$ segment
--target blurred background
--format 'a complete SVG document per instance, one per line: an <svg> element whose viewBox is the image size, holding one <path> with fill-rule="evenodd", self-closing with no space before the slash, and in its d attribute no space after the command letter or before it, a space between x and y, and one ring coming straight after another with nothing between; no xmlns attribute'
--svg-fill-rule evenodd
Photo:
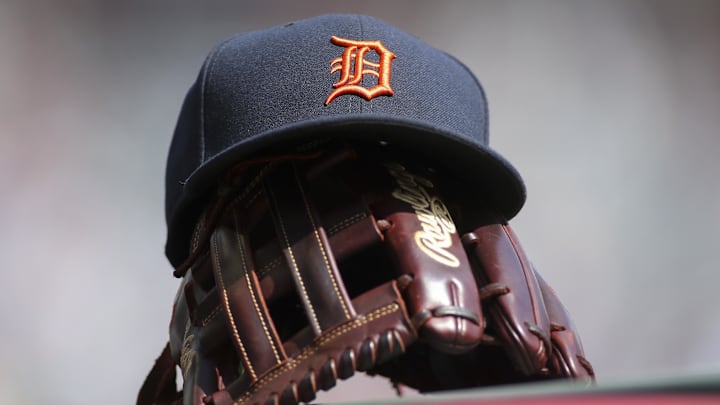
<svg viewBox="0 0 720 405"><path fill-rule="evenodd" d="M171 304L178 284L163 253L165 238L163 198L165 157L182 99L211 46L233 33L258 29L328 12L351 11L377 16L460 58L476 73L486 89L490 104L491 144L518 167L527 182L529 199L513 223L531 258L571 310L602 385L657 376L681 376L720 372L720 326L718 252L720 248L720 185L717 180L720 118L720 1L370 1L354 2L286 1L25 1L1 0L0 11L0 257L3 263L0 311L0 403L129 404L166 340ZM327 401L394 397L387 382L355 378L321 398Z"/></svg>

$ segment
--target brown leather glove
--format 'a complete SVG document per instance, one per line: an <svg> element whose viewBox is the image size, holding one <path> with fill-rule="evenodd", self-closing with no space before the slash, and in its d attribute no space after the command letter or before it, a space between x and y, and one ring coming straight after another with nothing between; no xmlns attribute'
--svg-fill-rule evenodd
<svg viewBox="0 0 720 405"><path fill-rule="evenodd" d="M394 382L426 392L553 378L595 379L577 334L561 302L528 261L510 225L484 205L482 191L464 189L462 180L389 149L328 149L306 155L277 156L245 162L230 172L198 223L188 259L175 273L183 278L173 309L169 343L142 387L137 404L291 404L311 401L318 390L326 390L358 371L384 375ZM179 394L175 387L176 364L183 372L183 387Z"/></svg>

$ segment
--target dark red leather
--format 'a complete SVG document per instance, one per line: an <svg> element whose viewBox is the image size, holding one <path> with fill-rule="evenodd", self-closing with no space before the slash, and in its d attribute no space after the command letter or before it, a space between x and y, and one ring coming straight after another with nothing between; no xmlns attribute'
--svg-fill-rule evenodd
<svg viewBox="0 0 720 405"><path fill-rule="evenodd" d="M549 343L550 322L546 311L543 297L532 267L514 235L506 224L491 224L477 228L464 236L467 247L476 261L476 274L482 285L500 285L506 287L508 291L487 302L489 315L496 321L497 332L504 343L510 346L509 353L525 375L546 374L550 348Z"/></svg>
<svg viewBox="0 0 720 405"><path fill-rule="evenodd" d="M425 391L464 388L550 378L574 378L592 382L594 375L569 316L555 293L532 267L510 226L483 206L483 194L462 188L462 180L452 179L416 160L395 160L400 154L346 150L258 160L259 165L246 164L231 173L198 222L187 261L175 271L183 276L173 309L168 347L161 355L138 396L138 404L293 404L312 400L318 390L325 390L358 371L385 375L393 381ZM183 390L173 395L175 366L183 371Z"/></svg>
<svg viewBox="0 0 720 405"><path fill-rule="evenodd" d="M450 353L463 353L478 345L483 335L484 324L480 301L470 265L454 223L433 181L410 173L405 167L395 163L386 165L386 170L390 175L388 191L372 203L377 216L389 224L383 231L387 244L387 251L395 264L396 270L408 275L412 280L405 292L405 296L421 339L437 349ZM379 174L375 179L380 184L383 179Z"/></svg>

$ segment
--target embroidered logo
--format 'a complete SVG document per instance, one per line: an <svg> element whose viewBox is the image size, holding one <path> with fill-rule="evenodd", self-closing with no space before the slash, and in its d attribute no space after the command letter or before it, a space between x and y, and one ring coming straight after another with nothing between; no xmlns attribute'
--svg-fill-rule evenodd
<svg viewBox="0 0 720 405"><path fill-rule="evenodd" d="M414 210L422 229L415 232L413 236L415 243L424 253L437 262L450 267L458 267L460 263L459 259L450 250L453 244L452 234L456 234L456 227L450 215L448 208L438 196L430 193L428 189L434 188L433 182L425 178L411 173L402 165L395 163L388 163L384 165L395 179L399 187L392 192L393 197L408 204Z"/></svg>
<svg viewBox="0 0 720 405"><path fill-rule="evenodd" d="M336 58L331 61L331 74L340 71L340 79L333 85L334 89L326 98L325 105L327 105L337 97L349 94L359 95L367 100L380 96L392 96L394 92L390 85L391 65L395 55L390 51L379 41L355 41L332 36L330 41L334 44L345 48L341 57ZM377 84L367 88L361 85L365 75L371 75L377 77ZM372 50L379 56L378 63L366 59L367 54Z"/></svg>

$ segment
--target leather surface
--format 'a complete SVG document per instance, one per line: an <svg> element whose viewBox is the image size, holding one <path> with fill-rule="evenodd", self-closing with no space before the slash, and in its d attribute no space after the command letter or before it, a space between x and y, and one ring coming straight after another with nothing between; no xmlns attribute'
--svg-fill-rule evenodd
<svg viewBox="0 0 720 405"><path fill-rule="evenodd" d="M302 155L262 159L235 169L209 204L194 233L189 261L175 272L183 276L173 308L169 344L156 363L138 397L138 404L290 404L311 401L318 390L326 390L359 371L380 375L423 392L568 377L591 383L595 377L570 316L558 297L532 265L511 227L499 216L486 208L481 191L464 189L462 179L448 178L443 172L394 150L326 149ZM174 397L174 370L178 365L183 374L183 390Z"/></svg>

